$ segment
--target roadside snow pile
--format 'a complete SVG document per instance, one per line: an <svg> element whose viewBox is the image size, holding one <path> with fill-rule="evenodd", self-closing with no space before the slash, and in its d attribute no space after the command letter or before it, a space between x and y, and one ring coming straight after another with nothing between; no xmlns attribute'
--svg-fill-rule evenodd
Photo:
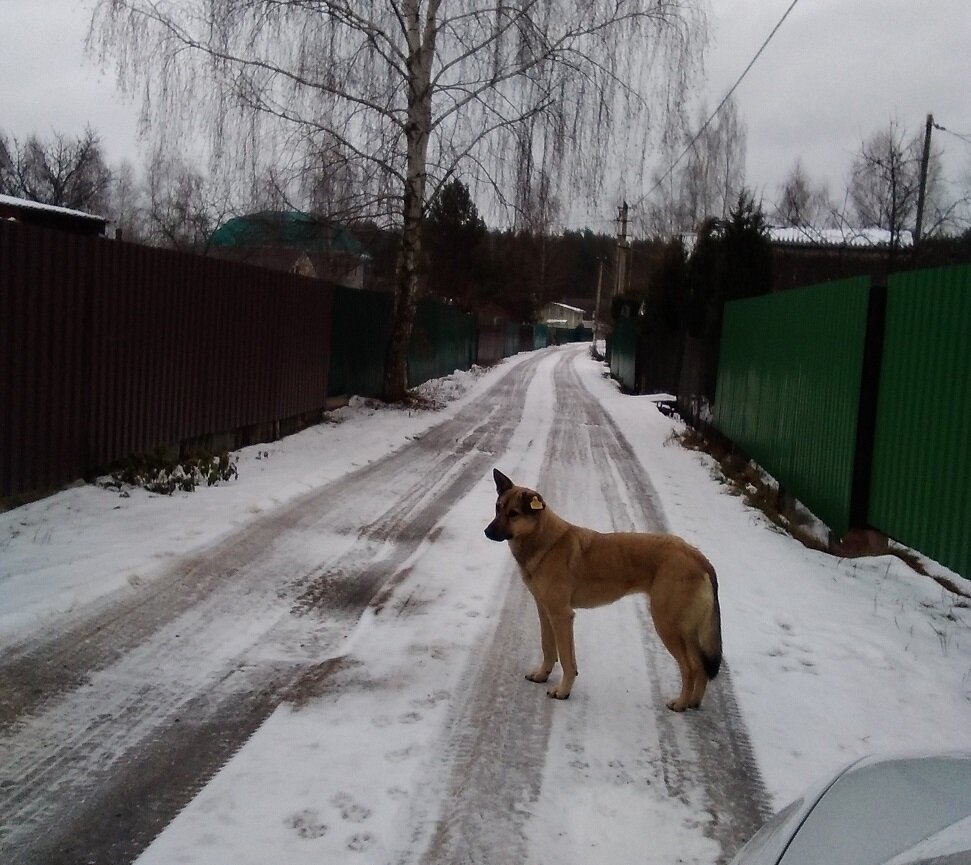
<svg viewBox="0 0 971 865"><path fill-rule="evenodd" d="M441 378L429 380L415 388L413 392L417 394L422 400L427 400L436 406L440 406L464 396L468 391L489 369L478 365L473 365L469 371L456 370L451 374Z"/></svg>

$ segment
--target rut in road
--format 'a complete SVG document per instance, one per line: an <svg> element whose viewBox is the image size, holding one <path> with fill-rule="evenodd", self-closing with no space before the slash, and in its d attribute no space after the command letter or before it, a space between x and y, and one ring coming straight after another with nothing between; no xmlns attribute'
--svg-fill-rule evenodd
<svg viewBox="0 0 971 865"><path fill-rule="evenodd" d="M455 732L445 752L443 805L438 815L418 814L415 822L431 822L419 861L424 865L444 863L517 862L537 861L529 822L541 793L550 735L557 712L571 711L574 707L538 697L534 686L524 685L521 658L535 652L537 626L533 604L514 566L509 570L509 587L491 644L469 665L470 698L456 710L450 726ZM669 796L686 802L700 791L708 816L705 830L722 851L719 861L726 861L762 823L770 806L733 693L727 664L710 688L704 710L677 716L666 708L660 687L674 663L655 635L646 605L638 599L643 649L652 688L659 769ZM667 523L656 492L629 444L579 379L574 367L576 353L563 353L554 371L556 411L545 446L541 491L551 500L567 500L571 494L571 477L596 476L615 530L667 531ZM572 712L566 750L582 753L586 725L597 722Z"/></svg>
<svg viewBox="0 0 971 865"><path fill-rule="evenodd" d="M507 372L481 398L406 447L309 494L175 567L127 600L105 604L91 615L3 650L0 663L0 859L5 863L129 863L241 745L281 701L299 691L302 678L319 678L368 603L450 508L491 468L495 453L503 450L519 420L536 367L551 360L547 353L528 358Z"/></svg>

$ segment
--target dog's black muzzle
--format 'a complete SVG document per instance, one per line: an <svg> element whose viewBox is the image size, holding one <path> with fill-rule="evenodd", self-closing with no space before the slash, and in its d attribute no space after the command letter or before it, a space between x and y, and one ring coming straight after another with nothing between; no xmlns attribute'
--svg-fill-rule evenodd
<svg viewBox="0 0 971 865"><path fill-rule="evenodd" d="M497 526L496 521L494 521L485 528L484 533L487 538L493 541L501 542L509 540L511 536L501 531Z"/></svg>

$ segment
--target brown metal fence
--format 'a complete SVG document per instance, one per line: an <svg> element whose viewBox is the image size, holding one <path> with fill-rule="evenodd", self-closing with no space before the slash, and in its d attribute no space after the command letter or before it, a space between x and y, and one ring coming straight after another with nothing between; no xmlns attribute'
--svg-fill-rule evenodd
<svg viewBox="0 0 971 865"><path fill-rule="evenodd" d="M322 410L326 401L333 288L320 281L239 264L9 223L0 223L0 498L54 488L133 453L180 444L218 433L234 433L233 447L280 433L280 423Z"/></svg>

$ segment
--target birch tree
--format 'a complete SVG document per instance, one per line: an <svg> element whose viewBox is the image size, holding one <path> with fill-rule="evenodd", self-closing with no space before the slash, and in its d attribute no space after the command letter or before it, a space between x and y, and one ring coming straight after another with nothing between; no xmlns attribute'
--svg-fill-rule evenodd
<svg viewBox="0 0 971 865"><path fill-rule="evenodd" d="M816 184L811 180L802 163L801 159L797 158L786 178L779 188L779 197L774 210L773 218L781 225L804 229L807 237L815 237L819 229L832 228L836 223L836 207L831 200L826 184Z"/></svg>
<svg viewBox="0 0 971 865"><path fill-rule="evenodd" d="M707 110L702 106L696 128L685 126L680 135L670 137L664 162L675 162L663 177L654 176L655 183L649 195L644 223L647 233L657 237L669 238L683 232L696 231L706 219L726 219L745 187L745 165L747 146L747 128L734 99L729 99L715 116L706 120ZM675 155L676 151L683 148L679 157Z"/></svg>
<svg viewBox="0 0 971 865"><path fill-rule="evenodd" d="M885 229L890 233L890 246L895 249L900 246L901 236L907 226L913 224L918 195L920 168L920 142L917 136L908 138L896 122L891 122L888 128L877 132L863 143L852 165L848 191L858 225L864 228L875 227Z"/></svg>
<svg viewBox="0 0 971 865"><path fill-rule="evenodd" d="M92 48L116 60L120 82L141 99L144 121L161 136L205 135L214 168L258 167L269 161L297 169L331 152L351 175L362 179L359 203L371 219L382 215L400 230L393 327L387 355L384 394L390 401L405 397L407 348L415 314L424 212L428 199L458 172L505 207L537 198L533 179L554 178L557 187L597 194L618 139L647 141L647 117L658 130L677 107L697 66L704 33L703 15L691 0L359 0L98 0L90 31ZM544 201L556 190L541 190Z"/></svg>

